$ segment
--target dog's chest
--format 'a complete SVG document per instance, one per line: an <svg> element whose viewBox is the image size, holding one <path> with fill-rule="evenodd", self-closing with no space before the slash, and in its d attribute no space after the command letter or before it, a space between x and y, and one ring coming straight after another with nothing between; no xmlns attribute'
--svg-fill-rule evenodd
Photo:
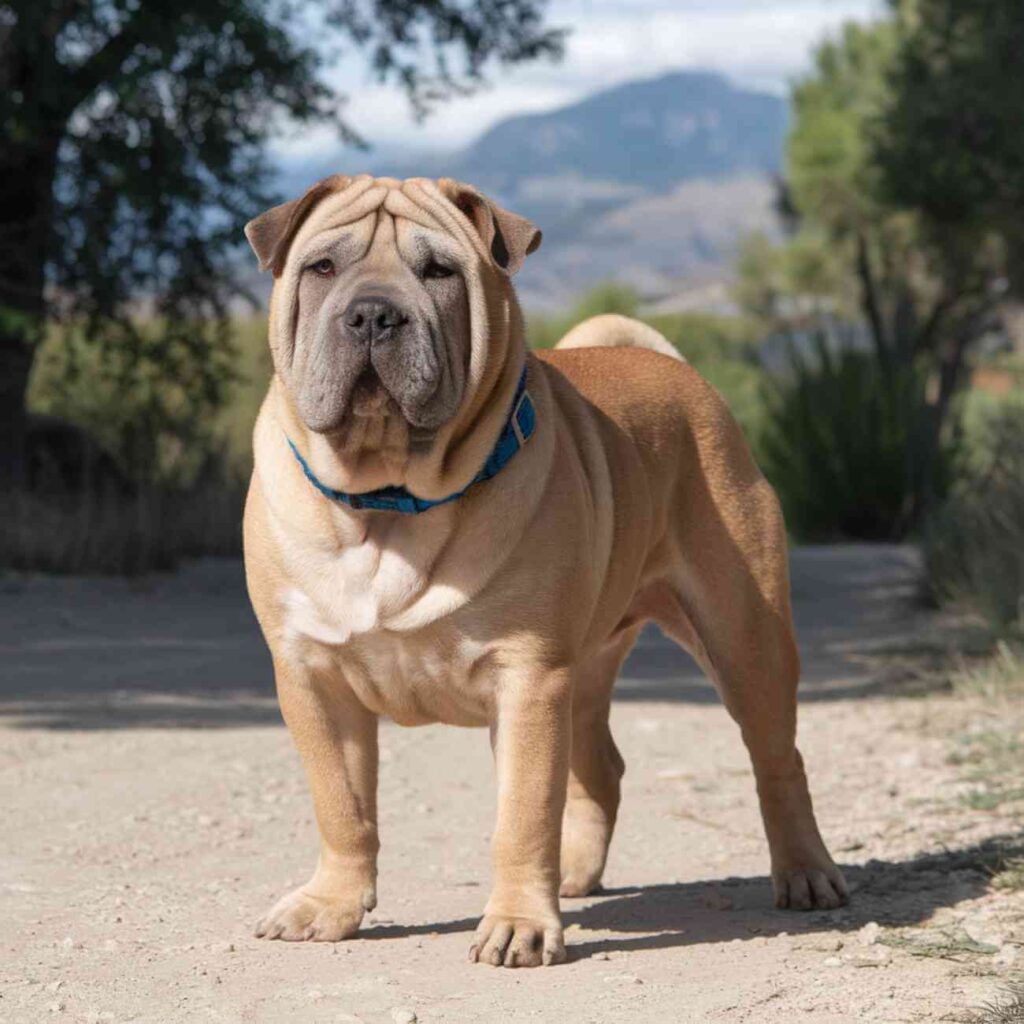
<svg viewBox="0 0 1024 1024"><path fill-rule="evenodd" d="M445 628L409 635L378 633L366 635L337 650L335 657L342 674L366 707L403 725L417 725L437 722L467 726L485 725L489 720L493 688L486 646L459 636L452 630Z"/></svg>
<svg viewBox="0 0 1024 1024"><path fill-rule="evenodd" d="M487 645L469 639L459 630L456 612L466 598L456 590L429 581L406 560L390 558L386 552L354 548L333 559L309 559L292 567L290 583L281 592L283 635L290 658L319 671L338 672L369 709L408 725L439 721L476 726L487 722L490 690L485 670Z"/></svg>

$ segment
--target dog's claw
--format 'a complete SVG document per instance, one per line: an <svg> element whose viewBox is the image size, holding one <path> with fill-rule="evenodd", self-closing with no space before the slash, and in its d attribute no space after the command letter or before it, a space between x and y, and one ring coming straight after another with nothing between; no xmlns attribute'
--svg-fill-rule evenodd
<svg viewBox="0 0 1024 1024"><path fill-rule="evenodd" d="M468 955L471 961L509 968L544 966L565 962L566 955L561 925L555 924L545 924L525 918L509 918L496 915L486 915L478 927L475 940Z"/></svg>

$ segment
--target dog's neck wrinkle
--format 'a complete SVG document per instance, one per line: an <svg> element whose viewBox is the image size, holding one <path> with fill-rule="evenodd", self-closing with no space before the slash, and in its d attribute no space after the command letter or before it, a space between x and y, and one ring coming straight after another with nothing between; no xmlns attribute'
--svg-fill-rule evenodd
<svg viewBox="0 0 1024 1024"><path fill-rule="evenodd" d="M277 377L273 387L272 414L283 437L299 440L318 476L337 489L355 493L373 490L381 487L402 485L410 456L408 427L402 414L385 406L376 416L352 416L337 430L329 434L314 434L309 432L295 408L286 382ZM337 481L345 481L345 486L338 486Z"/></svg>

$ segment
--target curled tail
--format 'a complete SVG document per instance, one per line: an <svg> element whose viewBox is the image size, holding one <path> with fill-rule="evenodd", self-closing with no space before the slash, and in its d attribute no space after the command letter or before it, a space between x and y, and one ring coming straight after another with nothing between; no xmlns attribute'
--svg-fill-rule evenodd
<svg viewBox="0 0 1024 1024"><path fill-rule="evenodd" d="M617 314L604 314L589 318L571 329L556 345L556 349L599 347L634 347L652 350L674 359L685 362L684 358L664 336L651 327L637 320Z"/></svg>

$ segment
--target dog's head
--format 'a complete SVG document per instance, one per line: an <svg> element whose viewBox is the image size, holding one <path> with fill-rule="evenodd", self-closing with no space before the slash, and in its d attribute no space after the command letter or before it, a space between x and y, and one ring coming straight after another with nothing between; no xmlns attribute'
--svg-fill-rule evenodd
<svg viewBox="0 0 1024 1024"><path fill-rule="evenodd" d="M423 497L439 497L482 463L499 430L522 366L523 332L509 277L540 243L540 233L528 221L504 210L471 187L451 180L350 178L337 176L321 181L297 199L267 211L246 225L246 234L263 268L275 275L269 332L276 373L289 400L292 429L301 429L307 452L334 487L362 491L388 484L404 484Z"/></svg>

